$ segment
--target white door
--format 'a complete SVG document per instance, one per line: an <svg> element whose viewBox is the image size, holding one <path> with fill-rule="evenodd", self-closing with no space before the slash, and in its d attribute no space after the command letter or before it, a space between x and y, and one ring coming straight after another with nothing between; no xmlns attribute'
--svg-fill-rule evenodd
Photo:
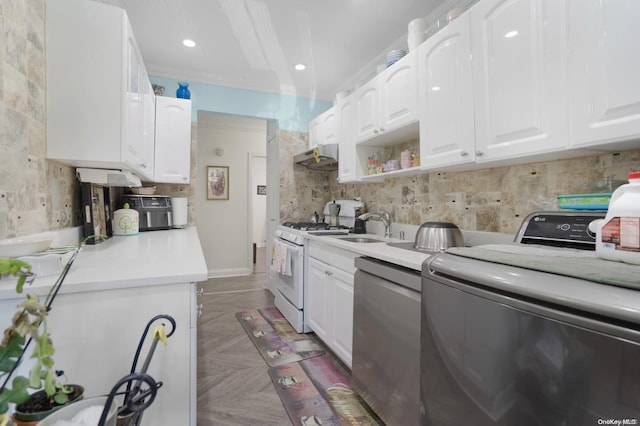
<svg viewBox="0 0 640 426"><path fill-rule="evenodd" d="M636 0L601 1L597 0L569 1L568 21L569 57L569 76L568 80L571 145L575 147L589 146L618 140L637 139L640 135L640 79L638 73L640 69L640 52L638 48L640 37L640 2Z"/></svg>
<svg viewBox="0 0 640 426"><path fill-rule="evenodd" d="M331 279L328 274L327 265L313 258L308 258L308 275L307 288L308 294L306 299L305 314L305 320L314 332L325 342L330 332L329 326L331 305L330 300Z"/></svg>
<svg viewBox="0 0 640 426"><path fill-rule="evenodd" d="M339 132L339 153L338 157L339 163L339 171L338 178L340 183L346 183L356 181L355 145L354 144L354 127L356 112L353 97L350 96L338 101L337 109Z"/></svg>
<svg viewBox="0 0 640 426"><path fill-rule="evenodd" d="M469 14L465 13L420 46L418 52L419 68L420 146L422 168L431 169L475 161L474 117L471 66L471 50L469 30Z"/></svg>
<svg viewBox="0 0 640 426"><path fill-rule="evenodd" d="M159 96L156 99L155 161L154 176L154 182L165 183L179 183L186 184L190 182L191 123L191 100Z"/></svg>
<svg viewBox="0 0 640 426"><path fill-rule="evenodd" d="M309 122L309 149L317 147L320 142L321 136L321 130L322 126L321 117L320 115Z"/></svg>
<svg viewBox="0 0 640 426"><path fill-rule="evenodd" d="M336 109L337 108L333 107L322 114L321 119L322 123L321 140L321 144L329 144L338 143L338 123Z"/></svg>
<svg viewBox="0 0 640 426"><path fill-rule="evenodd" d="M379 131L383 133L390 131L417 120L418 116L417 79L417 52L413 51L407 55L378 75L379 95Z"/></svg>
<svg viewBox="0 0 640 426"><path fill-rule="evenodd" d="M333 308L333 341L332 348L348 367L351 367L352 355L353 325L354 279L354 275L333 268L333 291L332 293L333 299L331 304Z"/></svg>
<svg viewBox="0 0 640 426"><path fill-rule="evenodd" d="M355 141L357 143L370 139L379 133L379 103L378 78L375 77L357 90L354 95L356 102L356 112Z"/></svg>
<svg viewBox="0 0 640 426"><path fill-rule="evenodd" d="M568 136L565 78L566 73L564 40L565 2L556 0L482 0L471 9L471 36L473 59L475 117L477 158L478 162L518 157L528 154L551 152L566 148Z"/></svg>

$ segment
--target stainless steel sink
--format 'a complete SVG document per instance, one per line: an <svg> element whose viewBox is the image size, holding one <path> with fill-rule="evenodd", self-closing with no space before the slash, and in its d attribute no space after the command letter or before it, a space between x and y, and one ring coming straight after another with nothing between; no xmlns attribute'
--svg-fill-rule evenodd
<svg viewBox="0 0 640 426"><path fill-rule="evenodd" d="M364 237L336 237L339 239L343 241L345 241L357 243L379 243L383 242L383 241L376 239Z"/></svg>

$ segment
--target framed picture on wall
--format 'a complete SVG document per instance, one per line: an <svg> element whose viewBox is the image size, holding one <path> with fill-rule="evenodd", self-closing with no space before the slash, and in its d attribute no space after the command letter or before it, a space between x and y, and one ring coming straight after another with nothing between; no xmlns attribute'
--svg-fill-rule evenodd
<svg viewBox="0 0 640 426"><path fill-rule="evenodd" d="M229 200L229 166L207 166L207 200Z"/></svg>

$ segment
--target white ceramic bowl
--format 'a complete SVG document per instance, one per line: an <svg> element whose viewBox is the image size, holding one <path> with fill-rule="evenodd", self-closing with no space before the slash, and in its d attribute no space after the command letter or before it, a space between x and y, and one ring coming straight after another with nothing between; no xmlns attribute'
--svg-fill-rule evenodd
<svg viewBox="0 0 640 426"><path fill-rule="evenodd" d="M52 239L46 239L42 238L38 239L30 238L15 238L11 239L0 240L0 257L17 257L30 255L47 249L51 246Z"/></svg>
<svg viewBox="0 0 640 426"><path fill-rule="evenodd" d="M91 397L70 404L58 410L49 416L48 416L39 423L40 426L50 426L63 421L70 421L75 416L84 410L94 406L99 407L104 407L108 397ZM109 410L106 421L105 426L115 426L117 419L117 411L118 407L116 401L114 401Z"/></svg>
<svg viewBox="0 0 640 426"><path fill-rule="evenodd" d="M135 187L131 188L131 192L136 195L154 195L156 191L156 186L153 186L149 187Z"/></svg>

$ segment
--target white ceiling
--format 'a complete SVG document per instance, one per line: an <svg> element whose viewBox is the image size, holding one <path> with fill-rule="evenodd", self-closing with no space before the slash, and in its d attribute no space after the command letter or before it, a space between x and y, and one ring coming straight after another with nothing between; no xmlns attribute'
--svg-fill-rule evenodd
<svg viewBox="0 0 640 426"><path fill-rule="evenodd" d="M126 9L149 74L182 80L332 100L337 92L347 90L382 63L386 52L406 42L407 24L416 17L430 17L444 13L455 0L98 0ZM190 49L181 45L184 38L194 39L198 46ZM292 69L295 63L306 63L307 69L301 72Z"/></svg>

